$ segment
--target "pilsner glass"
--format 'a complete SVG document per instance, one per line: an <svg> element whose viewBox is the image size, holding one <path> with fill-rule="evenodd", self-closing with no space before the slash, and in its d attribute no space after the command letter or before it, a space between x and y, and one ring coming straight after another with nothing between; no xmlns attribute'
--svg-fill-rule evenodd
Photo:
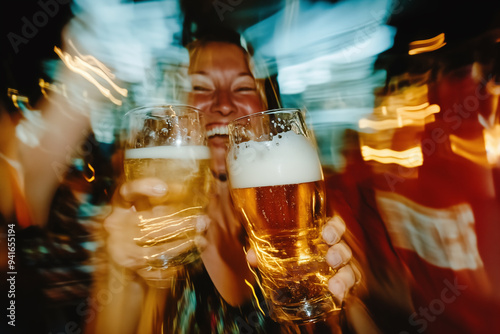
<svg viewBox="0 0 500 334"><path fill-rule="evenodd" d="M163 280L171 277L185 265L199 259L199 252L196 246L196 226L206 219L205 211L209 201L209 191L212 178L209 166L210 152L206 142L205 128L200 119L200 112L193 107L181 105L160 105L162 106L141 107L130 111L124 116L125 144L124 170L127 181L151 177L160 179L167 184L167 195L135 205L139 213L139 224L134 241L144 248L145 260L150 279L148 283L155 286L161 286ZM151 275L155 270L158 275Z"/></svg>
<svg viewBox="0 0 500 334"><path fill-rule="evenodd" d="M231 194L236 208L242 214L251 245L256 252L262 288L268 304L272 318L279 322L307 323L323 320L333 311L339 309L327 287L328 280L333 274L333 269L326 263L325 256L328 247L322 240L320 229L325 220L324 205L325 190L322 170L316 148L305 124L303 114L298 109L276 109L238 118L229 124L229 150L227 162Z"/></svg>

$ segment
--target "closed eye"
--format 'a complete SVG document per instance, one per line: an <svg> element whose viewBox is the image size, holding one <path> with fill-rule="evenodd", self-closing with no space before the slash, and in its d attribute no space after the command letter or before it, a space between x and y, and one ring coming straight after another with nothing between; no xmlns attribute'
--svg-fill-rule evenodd
<svg viewBox="0 0 500 334"><path fill-rule="evenodd" d="M257 89L253 86L249 86L245 87L238 87L233 91L238 92L254 91Z"/></svg>
<svg viewBox="0 0 500 334"><path fill-rule="evenodd" d="M193 91L206 92L211 91L211 88L195 85L197 86L193 86L192 89Z"/></svg>
<svg viewBox="0 0 500 334"><path fill-rule="evenodd" d="M256 91L256 85L255 80L251 75L247 74L243 74L238 77L233 81L232 86L232 91L238 93L251 93L255 91Z"/></svg>
<svg viewBox="0 0 500 334"><path fill-rule="evenodd" d="M210 77L204 74L193 74L190 76L191 82L191 87L193 92L204 93L210 92L211 91L215 89L214 84Z"/></svg>

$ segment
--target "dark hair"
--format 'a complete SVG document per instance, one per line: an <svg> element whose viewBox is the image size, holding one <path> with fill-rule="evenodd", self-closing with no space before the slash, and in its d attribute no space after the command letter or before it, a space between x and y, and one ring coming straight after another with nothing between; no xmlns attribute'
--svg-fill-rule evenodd
<svg viewBox="0 0 500 334"><path fill-rule="evenodd" d="M237 31L221 25L215 25L217 26L201 27L197 27L194 32L190 35L189 42L186 41L185 47L189 50L195 45L200 46L210 42L220 42L227 43L235 45L239 47L246 53L251 56L253 56L253 49L250 44L242 45L241 36Z"/></svg>
<svg viewBox="0 0 500 334"><path fill-rule="evenodd" d="M213 3L208 1L200 0L180 0L181 9L184 15L183 19L182 38L181 42L183 46L187 46L196 40L203 41L225 42L237 45L241 47L241 37L237 30L229 24L222 21ZM252 53L250 49L246 51Z"/></svg>
<svg viewBox="0 0 500 334"><path fill-rule="evenodd" d="M196 0L181 0L181 8L184 14L183 30L182 35L182 45L187 48L191 57L195 50L211 42L223 42L233 44L241 48L248 57L249 63L254 53L254 51L250 43L243 46L241 36L238 31L223 23L215 12L212 2ZM276 75L257 81L262 87L261 91L262 95L262 100L266 103L268 107L277 108L281 106L279 91Z"/></svg>
<svg viewBox="0 0 500 334"><path fill-rule="evenodd" d="M233 30L222 26L217 26L203 27L199 26L192 34L192 38L191 42L195 40L209 41L220 42L224 42L233 44L241 46L241 38L240 34Z"/></svg>
<svg viewBox="0 0 500 334"><path fill-rule="evenodd" d="M12 100L9 96L8 92L9 88L12 88L12 84L14 81L13 77L12 64L6 58L2 57L0 65L0 72L1 70L0 79L0 113L5 111L10 114L14 113L18 110L14 105Z"/></svg>
<svg viewBox="0 0 500 334"><path fill-rule="evenodd" d="M61 32L63 28L73 15L70 5L58 7L43 28L38 29L33 32L33 36L29 37L24 36L21 25L26 17L34 17L33 15L40 11L39 1L9 1L9 11L3 9L2 22L0 29L2 38L0 42L0 101L2 109L12 112L18 111L8 94L8 89L16 89L19 94L28 98L33 106L43 96L39 84L39 79L42 78L47 81L51 79L44 69L44 61L50 59L57 59L52 46L61 44Z"/></svg>

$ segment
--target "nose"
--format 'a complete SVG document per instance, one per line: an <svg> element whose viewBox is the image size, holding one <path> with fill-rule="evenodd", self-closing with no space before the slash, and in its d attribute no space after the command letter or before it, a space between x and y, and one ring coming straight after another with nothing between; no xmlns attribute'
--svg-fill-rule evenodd
<svg viewBox="0 0 500 334"><path fill-rule="evenodd" d="M215 95L215 98L211 110L214 113L218 113L223 116L228 116L236 112L236 107L233 102L232 97L230 92L226 90L218 90Z"/></svg>

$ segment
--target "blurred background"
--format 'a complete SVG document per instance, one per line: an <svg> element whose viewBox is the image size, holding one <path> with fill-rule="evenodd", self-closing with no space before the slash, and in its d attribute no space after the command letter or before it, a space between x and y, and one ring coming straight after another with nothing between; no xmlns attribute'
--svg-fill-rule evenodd
<svg viewBox="0 0 500 334"><path fill-rule="evenodd" d="M71 155L71 169L61 175L62 184L54 200L47 230L31 234L27 253L44 279L40 283L54 310L44 315L55 329L63 329L69 318L80 324L88 313L90 290L99 262L98 250L102 245L102 221L120 171L114 155L119 146L120 117L129 109L144 104L182 102L187 80L188 53L183 47L205 29L219 24L241 33L242 42L254 57L256 76L267 79L270 107L298 107L304 110L315 135L326 173L330 211L354 217L345 221L352 232L352 246L359 259L373 270L367 287L372 291L364 301L381 328L390 328L387 332L421 332L423 319L428 326L441 326L418 313L420 305L429 306L447 283L458 277L469 285L462 298L466 305L473 305L486 316L497 310L499 292L490 285L499 281L499 204L500 124L498 114L499 80L500 3L496 1L364 0L323 1L275 0L160 0L156 1L94 0L21 0L2 3L2 94L9 107L18 111L28 120L16 135L29 145L37 145L37 105L51 93L60 94L90 114L91 130L82 148ZM391 274L374 267L397 258L409 282L419 282L411 289L416 325L408 321L407 312L398 323L376 306L392 298L386 290L391 283ZM101 88L99 97L73 89L64 80L63 69L79 67ZM456 302L443 308L443 317L467 319L467 311ZM485 324L471 326L466 320L457 320L456 328L468 332L483 332ZM98 76L92 68L104 69L105 76ZM424 236L423 230L431 230L432 237Z"/></svg>
<svg viewBox="0 0 500 334"><path fill-rule="evenodd" d="M405 0L349 1L204 1L200 0L184 1L36 1L22 0L11 4L2 11L4 30L2 41L3 64L9 68L7 79L9 87L30 98L31 104L42 96L39 79L45 80L47 84L57 80L57 69L64 65L54 49L66 43L65 52L74 50L94 57L110 68L117 79L132 87L124 104L140 104L145 102L174 101L181 98L175 89L183 84L182 72L187 62L187 54L183 47L196 33L214 25L222 25L238 31L253 51L259 76L272 78L275 84L270 93L276 95L281 106L299 106L308 110L318 136L324 163L339 167L344 163L335 146L342 146L341 134L344 128L359 129L358 121L371 113L376 103L373 93L404 73L422 77L418 80L425 82L424 74L442 65L450 68L472 63L480 50L476 40L485 33L498 28L498 3L483 0L472 6L469 2L443 1L438 2ZM430 48L421 50L411 44L419 41ZM100 131L95 120L94 130ZM408 53L414 47L416 53Z"/></svg>

